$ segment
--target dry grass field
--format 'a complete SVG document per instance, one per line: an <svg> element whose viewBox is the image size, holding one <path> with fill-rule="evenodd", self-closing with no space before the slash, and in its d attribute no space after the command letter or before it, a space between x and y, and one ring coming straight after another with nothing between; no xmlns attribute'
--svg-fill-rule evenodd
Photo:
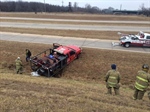
<svg viewBox="0 0 150 112"><path fill-rule="evenodd" d="M150 64L149 54L141 53L136 53L106 50L92 49L83 48L83 51L81 57L73 62L65 69L61 78L32 77L31 74L31 70L29 64L25 62L25 49L28 48L31 50L33 55L35 55L41 51L51 47L51 45L43 44L39 44L25 43L5 41L0 41L0 58L1 62L0 77L0 104L1 112L42 112L50 112L48 111L57 112L119 112L147 112L150 110L150 106L147 94L145 94L144 101L135 101L131 99L133 92L133 87L135 79L136 72L140 69L142 64L146 63ZM104 77L107 71L109 70L112 63L116 63L120 72L122 76L121 85L121 96L110 96L105 94L106 92ZM23 75L19 75L15 74L14 65L14 61L19 55L23 61L24 67L24 71Z"/></svg>
<svg viewBox="0 0 150 112"><path fill-rule="evenodd" d="M131 99L131 95L133 94L133 90L123 87L121 89L121 96L110 96L105 94L106 90L104 85L100 83L102 82L96 83L92 83L67 79L62 78L56 79L58 78L53 78L33 77L25 75L19 75L8 73L10 74L1 73L0 76L0 108L1 112L149 112L150 108L149 101L145 98L144 97L144 101L135 101Z"/></svg>
<svg viewBox="0 0 150 112"><path fill-rule="evenodd" d="M31 71L29 63L25 62L25 50L26 48L30 49L33 55L35 55L40 52L48 48L52 48L52 45L46 44L38 44L18 42L4 41L0 40L0 112L150 112L150 104L146 93L142 101L134 100L132 98L134 87L135 78L137 71L141 69L141 66L145 63L150 64L150 53L136 53L111 50L104 50L88 48L83 48L83 51L79 59L69 64L64 70L61 78L34 77L31 76ZM100 15L74 14L48 13L44 14L24 13L4 13L0 12L0 17L23 17L40 18L63 19L98 20L116 20L139 21L149 21L149 18L138 16L132 16ZM62 30L32 29L2 28L1 26L0 31L9 32L26 33L48 35L54 35L74 37L90 38L107 39L115 40L119 39L117 32L99 31L88 31ZM105 86L104 77L107 71L109 70L112 63L117 64L119 72L120 72L122 77L121 81L120 96L110 95L105 94L107 90ZM24 67L24 71L22 75L17 75L15 72L15 60L19 55L23 62ZM131 33L131 32L125 32L123 33ZM66 24L72 24L71 22ZM138 32L132 32L133 34Z"/></svg>
<svg viewBox="0 0 150 112"><path fill-rule="evenodd" d="M43 18L58 19L65 19L80 20L113 20L118 21L116 20L131 21L149 21L149 18L148 17L132 15L131 16L123 15L108 15L92 14L83 14L85 13L81 14L67 13L40 13L36 14L32 13L9 13L1 12L0 15L0 17L20 17L35 18Z"/></svg>
<svg viewBox="0 0 150 112"><path fill-rule="evenodd" d="M134 83L135 76L138 70L141 69L142 64L145 63L150 64L150 62L149 58L150 54L148 53L136 53L120 51L105 50L84 48L81 57L80 55L80 59L73 62L68 66L64 72L63 77L72 79L81 80L86 80L99 82L105 80L103 79L106 73L110 68L111 63L116 63L121 74L123 79L121 82L125 85L129 85ZM24 64L25 68L25 73L30 74L31 70L30 69L29 63L25 63L25 49L27 48L31 50L33 55L33 56L46 49L51 48L51 45L44 44L40 44L24 43L18 42L4 41L0 41L0 49L1 47L0 57L1 63L6 62L8 67L13 70L14 68L14 62L17 57L20 56ZM81 65L83 66L78 66Z"/></svg>
<svg viewBox="0 0 150 112"><path fill-rule="evenodd" d="M83 38L98 39L102 39L115 40L119 40L120 36L116 33L119 33L115 31L94 31L78 30L63 30L47 29L35 29L31 28L33 29L27 28L8 28L2 27L1 26L0 31L5 32L12 32L19 33L32 34L47 35L52 35L66 37L70 37ZM123 32L121 33L131 34L131 32ZM132 34L137 34L137 32L132 32Z"/></svg>

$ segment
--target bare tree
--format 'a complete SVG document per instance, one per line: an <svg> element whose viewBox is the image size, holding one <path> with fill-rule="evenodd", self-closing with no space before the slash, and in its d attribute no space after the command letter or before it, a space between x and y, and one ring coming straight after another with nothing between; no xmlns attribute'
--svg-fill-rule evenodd
<svg viewBox="0 0 150 112"><path fill-rule="evenodd" d="M150 8L145 8L144 4L143 3L140 7L140 13L148 17L150 16Z"/></svg>

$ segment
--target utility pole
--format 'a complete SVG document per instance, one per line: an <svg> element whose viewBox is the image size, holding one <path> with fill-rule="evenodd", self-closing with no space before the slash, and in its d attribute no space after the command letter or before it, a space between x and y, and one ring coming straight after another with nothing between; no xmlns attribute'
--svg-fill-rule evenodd
<svg viewBox="0 0 150 112"><path fill-rule="evenodd" d="M62 8L63 6L63 2L64 4L63 0L62 1Z"/></svg>
<svg viewBox="0 0 150 112"><path fill-rule="evenodd" d="M44 1L44 11L46 14L46 7L45 0Z"/></svg>
<svg viewBox="0 0 150 112"><path fill-rule="evenodd" d="M70 1L68 7L69 7L68 12L72 12L72 6Z"/></svg>
<svg viewBox="0 0 150 112"><path fill-rule="evenodd" d="M62 13L64 10L63 6L64 2L63 0L62 1L62 5L61 9Z"/></svg>
<svg viewBox="0 0 150 112"><path fill-rule="evenodd" d="M120 12L122 8L122 3L120 6Z"/></svg>

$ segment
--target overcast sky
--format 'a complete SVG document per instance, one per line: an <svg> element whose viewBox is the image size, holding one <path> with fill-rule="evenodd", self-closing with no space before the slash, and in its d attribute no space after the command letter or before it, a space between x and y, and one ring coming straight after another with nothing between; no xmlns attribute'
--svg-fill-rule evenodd
<svg viewBox="0 0 150 112"><path fill-rule="evenodd" d="M150 8L150 0L49 0L45 0L45 2L49 4L58 5L62 6L62 1L63 1L63 4L64 6L68 6L69 1L70 2L72 3L72 7L74 3L77 2L79 7L85 7L86 4L90 4L92 6L96 6L100 8L100 9L109 8L107 7L112 7L116 9L120 9L120 7L123 11L124 9L129 10L138 10L143 3L146 8ZM25 1L32 2L30 1L42 2L44 3L44 0L23 0L21 1ZM19 1L17 0L0 0L1 1Z"/></svg>

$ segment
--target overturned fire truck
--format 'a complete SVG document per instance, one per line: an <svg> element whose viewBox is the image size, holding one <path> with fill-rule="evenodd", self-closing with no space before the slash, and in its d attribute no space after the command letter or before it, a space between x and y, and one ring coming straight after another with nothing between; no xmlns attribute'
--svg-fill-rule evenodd
<svg viewBox="0 0 150 112"><path fill-rule="evenodd" d="M48 49L43 51L35 56L33 56L30 60L31 69L39 74L39 75L48 77L55 76L56 76L62 73L63 69L71 62L76 59L78 59L80 54L81 54L81 48L77 46L73 45L68 45L66 46L55 43L53 44L53 48Z"/></svg>

